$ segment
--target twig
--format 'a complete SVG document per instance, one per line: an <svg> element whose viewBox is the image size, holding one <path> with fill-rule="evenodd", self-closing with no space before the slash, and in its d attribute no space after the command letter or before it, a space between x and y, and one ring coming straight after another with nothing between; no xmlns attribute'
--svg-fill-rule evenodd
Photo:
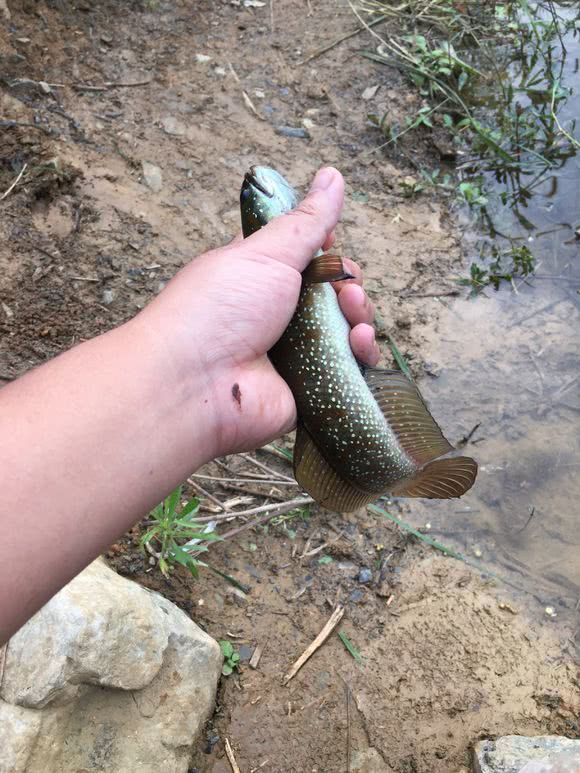
<svg viewBox="0 0 580 773"><path fill-rule="evenodd" d="M239 766L237 764L232 748L228 739L226 737L225 742L225 749L227 757L232 769L232 773L241 773Z"/></svg>
<svg viewBox="0 0 580 773"><path fill-rule="evenodd" d="M287 497L281 494L272 493L272 491L260 491L260 490L247 485L238 485L230 483L222 483L221 487L231 491L253 495L255 497L260 497L268 499L272 499L279 502L287 502ZM257 483L261 483L261 481L256 481Z"/></svg>
<svg viewBox="0 0 580 773"><path fill-rule="evenodd" d="M198 479L224 483L237 483L241 484L246 483L258 483L282 485L289 485L298 486L297 482L290 479L285 480L271 479L260 476L250 477L248 473L243 473L249 477L233 477L229 478L223 477L213 476L196 473L190 477Z"/></svg>
<svg viewBox="0 0 580 773"><path fill-rule="evenodd" d="M24 163L19 173L15 179L9 187L0 198L0 201L4 200L18 184L22 178L27 168L28 164Z"/></svg>
<svg viewBox="0 0 580 773"><path fill-rule="evenodd" d="M253 669L257 669L264 650L268 642L268 637L264 642L256 646L256 647L249 662L250 667Z"/></svg>
<svg viewBox="0 0 580 773"><path fill-rule="evenodd" d="M148 80L133 82L106 82L102 85L84 84L78 83L72 84L72 88L79 91L96 91L94 92L104 91L115 88L128 88L145 86L149 84L153 81L149 78Z"/></svg>
<svg viewBox="0 0 580 773"><path fill-rule="evenodd" d="M248 454L242 454L243 458L253 464L258 468L267 473L275 477L279 477L286 481L293 483L297 482L292 478L269 467L263 463Z"/></svg>
<svg viewBox="0 0 580 773"><path fill-rule="evenodd" d="M327 45L317 50L306 58L298 62L298 66L301 66L326 53L342 43L343 42L357 35L366 29L366 26L361 26L350 32L343 35ZM369 28L373 27L388 18L384 15L372 21L368 25Z"/></svg>
<svg viewBox="0 0 580 773"><path fill-rule="evenodd" d="M333 612L331 616L323 628L315 639L292 666L283 679L284 686L293 678L312 655L315 652L319 649L343 617L345 611L344 607L339 605Z"/></svg>
<svg viewBox="0 0 580 773"><path fill-rule="evenodd" d="M190 477L187 482L196 490L216 505L223 511L227 511L225 507L221 501L201 486Z"/></svg>
<svg viewBox="0 0 580 773"><path fill-rule="evenodd" d="M288 501L284 503L265 505L242 511L231 511L211 517L196 518L196 521L203 522L208 522L212 520L222 520L241 517L246 517L263 513L269 513L275 510L274 515L281 514L305 505L311 504L315 501L310 497L300 497Z"/></svg>
<svg viewBox="0 0 580 773"><path fill-rule="evenodd" d="M301 556L298 557L301 559L311 557L317 554L329 546L334 544L340 540L344 535L344 531L342 531L333 539L329 541L325 542L319 546L313 549L306 551L306 546L304 551Z"/></svg>

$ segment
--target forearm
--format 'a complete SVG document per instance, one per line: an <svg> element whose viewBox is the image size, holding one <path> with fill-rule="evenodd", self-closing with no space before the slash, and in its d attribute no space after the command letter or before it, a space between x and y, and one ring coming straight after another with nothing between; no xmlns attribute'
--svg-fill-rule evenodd
<svg viewBox="0 0 580 773"><path fill-rule="evenodd" d="M77 347L0 391L0 475L2 480L0 502L0 644L61 587L197 467L217 453L217 439L212 436L212 410L203 374L172 360L162 337L148 327L147 318L139 317L126 325Z"/></svg>

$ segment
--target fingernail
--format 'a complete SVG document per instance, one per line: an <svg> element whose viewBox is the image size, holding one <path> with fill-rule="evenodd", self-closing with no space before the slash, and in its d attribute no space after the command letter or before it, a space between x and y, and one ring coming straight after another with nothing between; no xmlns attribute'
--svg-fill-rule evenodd
<svg viewBox="0 0 580 773"><path fill-rule="evenodd" d="M318 171L311 186L311 192L314 192L329 189L335 178L335 170L331 168L327 167Z"/></svg>

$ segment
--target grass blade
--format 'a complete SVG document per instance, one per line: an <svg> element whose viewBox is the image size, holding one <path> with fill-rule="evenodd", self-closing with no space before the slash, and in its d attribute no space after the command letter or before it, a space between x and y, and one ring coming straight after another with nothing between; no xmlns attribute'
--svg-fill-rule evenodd
<svg viewBox="0 0 580 773"><path fill-rule="evenodd" d="M413 380L410 369L405 359L401 353L392 337L388 335L389 344L393 356L400 370L411 380Z"/></svg>
<svg viewBox="0 0 580 773"><path fill-rule="evenodd" d="M349 653L357 663L362 663L362 658L358 650L349 639L346 634L341 631L337 634L344 646Z"/></svg>

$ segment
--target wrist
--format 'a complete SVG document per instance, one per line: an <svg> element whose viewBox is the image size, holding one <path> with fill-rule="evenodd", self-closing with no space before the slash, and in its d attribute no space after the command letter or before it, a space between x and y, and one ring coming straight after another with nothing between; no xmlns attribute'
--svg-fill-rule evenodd
<svg viewBox="0 0 580 773"><path fill-rule="evenodd" d="M166 438L166 453L172 469L176 473L181 470L181 480L220 453L219 426L212 397L212 380L201 356L200 340L192 339L190 345L185 344L179 334L179 323L167 315L148 314L146 309L121 328L129 346L141 348L143 364L144 405L149 406L159 430L159 438Z"/></svg>

